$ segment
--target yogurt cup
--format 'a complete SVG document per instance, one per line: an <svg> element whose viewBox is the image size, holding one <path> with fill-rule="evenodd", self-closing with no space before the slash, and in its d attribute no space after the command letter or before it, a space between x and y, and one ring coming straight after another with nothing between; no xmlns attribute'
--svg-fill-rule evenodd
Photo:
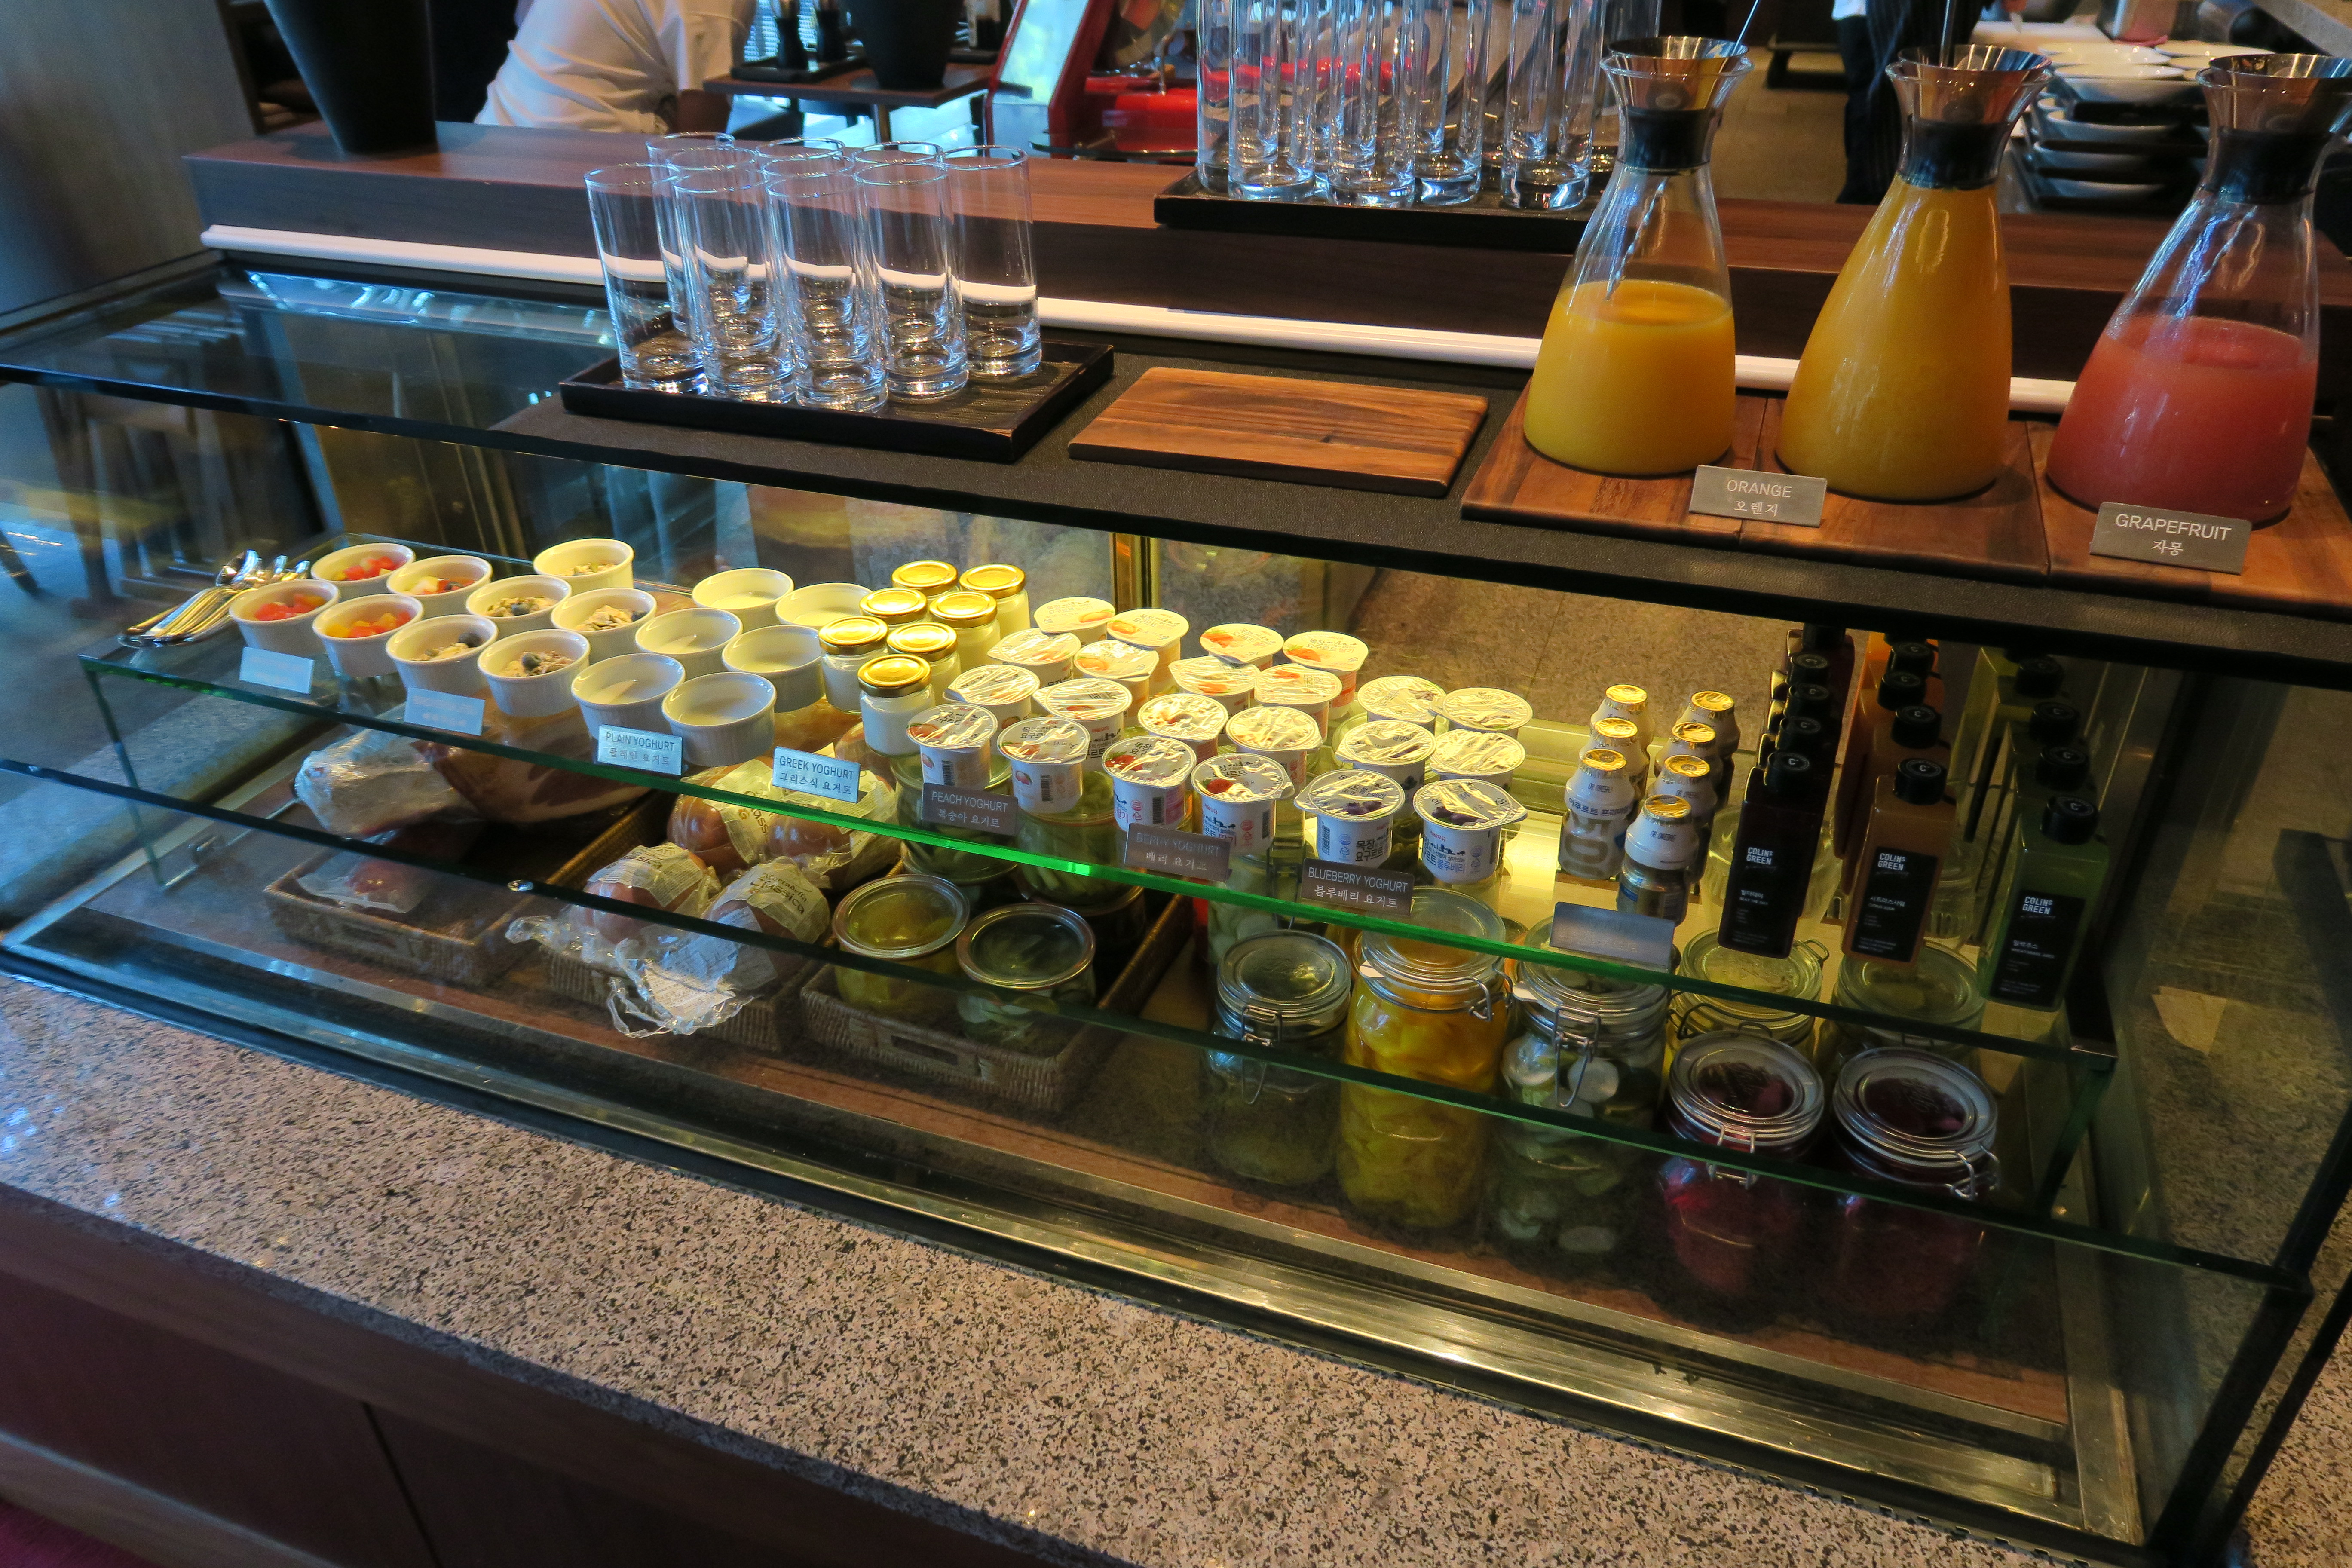
<svg viewBox="0 0 2352 1568"><path fill-rule="evenodd" d="M1270 758L1238 752L1196 763L1191 781L1201 816L1201 829L1206 836L1231 840L1234 856L1264 854L1275 841L1277 805L1296 793L1288 772Z"/></svg>
<svg viewBox="0 0 2352 1568"><path fill-rule="evenodd" d="M1307 631L1291 636L1283 645L1283 656L1288 661L1325 671L1339 679L1340 688L1334 705L1344 708L1356 693L1359 673L1369 657L1370 648L1363 641L1347 634L1326 631Z"/></svg>
<svg viewBox="0 0 2352 1568"><path fill-rule="evenodd" d="M1087 764L1090 769L1101 771L1104 754L1125 729L1132 698L1128 689L1116 680L1092 678L1078 678L1045 687L1036 694L1035 704L1047 713L1083 725L1089 736Z"/></svg>
<svg viewBox="0 0 2352 1568"><path fill-rule="evenodd" d="M1466 688L1448 692L1433 705L1450 728L1475 730L1514 736L1535 717L1530 703L1515 693L1493 688Z"/></svg>
<svg viewBox="0 0 2352 1568"><path fill-rule="evenodd" d="M353 598L391 592L391 578L417 559L413 549L402 544L387 542L352 545L331 552L311 565L310 575L316 580L336 584L340 598ZM368 576L355 577L343 575L374 560L390 560L391 565Z"/></svg>
<svg viewBox="0 0 2352 1568"><path fill-rule="evenodd" d="M662 700L662 712L669 731L681 738L685 763L690 768L731 767L772 751L775 745L774 714L777 696L772 684L760 676L736 671L722 671L684 680Z"/></svg>
<svg viewBox="0 0 2352 1568"><path fill-rule="evenodd" d="M1114 605L1098 598L1077 596L1053 600L1035 606L1033 622L1038 630L1051 634L1066 634L1076 637L1081 644L1091 644L1108 636L1108 625L1117 613Z"/></svg>
<svg viewBox="0 0 2352 1568"><path fill-rule="evenodd" d="M490 644L477 657L498 710L514 718L549 718L574 707L571 688L577 676L588 668L586 640L576 634L549 628L507 636ZM527 665L541 658L564 660L553 668L531 669Z"/></svg>
<svg viewBox="0 0 2352 1568"><path fill-rule="evenodd" d="M822 646L815 631L803 626L781 624L744 632L725 645L721 651L722 665L728 669L760 675L775 687L777 711L789 713L814 705L824 697L821 660Z"/></svg>
<svg viewBox="0 0 2352 1568"><path fill-rule="evenodd" d="M778 624L778 606L793 590L793 580L785 573L769 568L754 566L730 570L704 578L694 586L691 596L696 605L725 611L735 616L747 631Z"/></svg>
<svg viewBox="0 0 2352 1568"><path fill-rule="evenodd" d="M1434 731L1443 722L1435 705L1446 693L1443 687L1423 678L1408 675L1385 676L1362 684L1357 690L1358 701L1369 720L1408 722Z"/></svg>
<svg viewBox="0 0 2352 1568"><path fill-rule="evenodd" d="M1212 655L1177 661L1169 668L1169 677L1178 691L1213 699L1229 713L1237 712L1252 704L1254 690L1262 673L1255 665L1233 663Z"/></svg>
<svg viewBox="0 0 2352 1568"><path fill-rule="evenodd" d="M857 615L857 607L869 590L858 584L847 583L828 583L799 586L787 594L775 608L778 623L804 626L815 630L833 621Z"/></svg>
<svg viewBox="0 0 2352 1568"><path fill-rule="evenodd" d="M1398 783L1408 800L1426 781L1430 761L1439 738L1421 725L1391 720L1371 720L1343 735L1336 749L1335 758L1348 768L1374 773Z"/></svg>
<svg viewBox="0 0 2352 1568"><path fill-rule="evenodd" d="M1412 806L1422 824L1422 864L1439 883L1471 884L1486 881L1498 871L1504 831L1525 818L1527 809L1505 790L1481 780L1441 780L1425 785L1412 796Z"/></svg>
<svg viewBox="0 0 2352 1568"><path fill-rule="evenodd" d="M1021 568L1004 563L981 563L966 569L959 577L959 587L986 594L997 604L999 634L1006 637L1031 626L1030 604L1025 574Z"/></svg>
<svg viewBox="0 0 2352 1568"><path fill-rule="evenodd" d="M572 692L592 737L601 726L609 725L658 734L670 732L663 710L663 700L685 680L685 671L677 661L662 655L629 654L591 664L573 682Z"/></svg>
<svg viewBox="0 0 2352 1568"><path fill-rule="evenodd" d="M845 713L858 712L861 698L856 672L866 661L887 650L888 627L879 621L862 616L845 616L825 622L819 631L824 684L828 702Z"/></svg>
<svg viewBox="0 0 2352 1568"><path fill-rule="evenodd" d="M888 627L909 624L928 618L929 600L921 592L892 584L868 593L859 602L855 613L880 620Z"/></svg>
<svg viewBox="0 0 2352 1568"><path fill-rule="evenodd" d="M721 672L724 668L724 647L743 631L740 622L730 612L698 607L667 612L648 617L637 625L635 639L637 651L662 654L676 659L685 668L689 680Z"/></svg>
<svg viewBox="0 0 2352 1568"><path fill-rule="evenodd" d="M1336 770L1315 778L1297 797L1297 809L1309 816L1313 826L1313 855L1318 859L1350 866L1378 866L1387 861L1393 848L1393 826L1405 805L1405 793L1395 781L1376 773L1353 770Z"/></svg>
<svg viewBox="0 0 2352 1568"><path fill-rule="evenodd" d="M1283 766L1295 790L1305 784L1307 761L1322 743L1321 729L1308 714L1296 709L1282 707L1252 708L1228 717L1224 737L1239 752L1268 758Z"/></svg>
<svg viewBox="0 0 2352 1568"><path fill-rule="evenodd" d="M1474 729L1454 729L1437 738L1427 763L1431 779L1480 779L1507 790L1518 769L1528 762L1527 747L1510 735Z"/></svg>
<svg viewBox="0 0 2352 1568"><path fill-rule="evenodd" d="M950 682L948 689L950 700L982 709L997 721L1000 731L1034 714L1034 700L1040 688L1036 676L1024 668L991 661L962 671Z"/></svg>
<svg viewBox="0 0 2352 1568"><path fill-rule="evenodd" d="M396 668L386 647L391 637L423 618L421 607L414 598L384 592L339 600L319 611L311 624L336 673L346 679L367 679L394 674ZM352 635L352 627L367 624L379 624L387 616L395 617L398 624L375 631Z"/></svg>
<svg viewBox="0 0 2352 1568"><path fill-rule="evenodd" d="M1328 735L1329 715L1342 690L1339 676L1307 665L1283 663L1262 671L1253 692L1255 705L1286 707L1305 713L1314 721L1319 733Z"/></svg>
<svg viewBox="0 0 2352 1568"><path fill-rule="evenodd" d="M635 634L640 624L656 609L654 596L635 588L609 588L576 593L557 605L551 613L551 625L556 629L572 631L588 640L591 662L625 655L635 651ZM619 626L591 627L587 622L607 617L612 611L625 612L629 618Z"/></svg>
<svg viewBox="0 0 2352 1568"><path fill-rule="evenodd" d="M1153 650L1108 637L1080 648L1073 663L1076 676L1116 680L1127 689L1133 703L1139 705L1152 695L1160 666Z"/></svg>
<svg viewBox="0 0 2352 1568"><path fill-rule="evenodd" d="M466 599L473 589L490 580L493 571L488 561L468 555L442 555L417 560L388 575L387 590L416 599L427 618L466 614ZM425 583L448 582L451 587L430 593L418 591Z"/></svg>
<svg viewBox="0 0 2352 1568"><path fill-rule="evenodd" d="M479 665L479 653L497 639L498 627L485 617L457 615L423 617L394 632L386 641L386 652L408 691L428 690L478 697L487 689ZM459 640L471 642L471 650L444 658L425 658Z"/></svg>
<svg viewBox="0 0 2352 1568"><path fill-rule="evenodd" d="M546 576L524 575L487 583L472 591L466 598L466 612L489 618L499 626L502 637L550 627L553 607L570 596L572 585L562 579ZM513 609L516 605L532 600L541 601L535 609Z"/></svg>
<svg viewBox="0 0 2352 1568"><path fill-rule="evenodd" d="M563 542L541 551L533 559L534 573L566 582L573 592L633 587L634 550L627 544L615 539L584 539Z"/></svg>
<svg viewBox="0 0 2352 1568"><path fill-rule="evenodd" d="M983 709L959 701L930 707L909 720L906 731L918 749L922 784L969 789L986 789L991 780L999 726L994 717Z"/></svg>
<svg viewBox="0 0 2352 1568"><path fill-rule="evenodd" d="M1232 713L1213 698L1179 691L1161 694L1148 700L1136 710L1136 722L1147 734L1179 741L1192 749L1198 759L1204 761L1218 754L1225 725Z"/></svg>
<svg viewBox="0 0 2352 1568"><path fill-rule="evenodd" d="M1147 735L1115 742L1104 758L1104 769L1112 781L1115 820L1122 832L1137 825L1182 826L1189 819L1190 780L1198 761L1191 746L1180 741Z"/></svg>
<svg viewBox="0 0 2352 1568"><path fill-rule="evenodd" d="M1051 634L1034 627L1008 634L988 650L989 660L1026 669L1036 678L1041 687L1053 685L1070 678L1080 642L1073 634Z"/></svg>
<svg viewBox="0 0 2352 1568"><path fill-rule="evenodd" d="M1199 636L1204 655L1218 657L1233 663L1246 663L1263 670L1271 666L1284 641L1282 635L1269 627L1245 623L1229 623L1210 626Z"/></svg>
<svg viewBox="0 0 2352 1568"><path fill-rule="evenodd" d="M323 652L313 626L318 616L339 601L339 584L325 580L298 579L243 591L231 599L229 613L247 645L268 651L316 658ZM260 611L283 606L300 606L311 600L317 600L280 619L256 619Z"/></svg>
<svg viewBox="0 0 2352 1568"><path fill-rule="evenodd" d="M996 748L1010 766L1015 799L1022 810L1038 815L1056 815L1072 809L1079 802L1090 739L1085 727L1076 722L1053 716L1022 720L999 734Z"/></svg>
<svg viewBox="0 0 2352 1568"><path fill-rule="evenodd" d="M1111 638L1156 654L1159 670L1165 671L1179 659L1183 639L1191 628L1187 618L1172 611L1157 608L1147 608L1124 613L1109 622L1107 629Z"/></svg>

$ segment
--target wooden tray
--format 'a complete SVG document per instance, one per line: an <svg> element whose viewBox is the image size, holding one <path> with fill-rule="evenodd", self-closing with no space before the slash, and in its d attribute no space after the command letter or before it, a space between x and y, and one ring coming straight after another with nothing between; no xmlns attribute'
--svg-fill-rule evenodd
<svg viewBox="0 0 2352 1568"><path fill-rule="evenodd" d="M1072 458L1130 465L1200 471L1435 498L1444 497L1488 411L1486 397L1365 384L1153 366L1070 442Z"/></svg>
<svg viewBox="0 0 2352 1568"><path fill-rule="evenodd" d="M779 971L779 982L751 999L720 1024L682 1038L714 1039L749 1050L773 1053L782 1046L789 1001L825 966L817 963L771 950L770 956ZM545 963L549 987L559 994L609 1015L610 995L618 977L564 954L550 952Z"/></svg>
<svg viewBox="0 0 2352 1568"><path fill-rule="evenodd" d="M1190 171L1154 198L1154 222L1173 228L1293 237L1567 254L1574 252L1603 184L1596 179L1580 206L1562 212L1505 208L1498 194L1486 191L1462 205L1379 208L1343 206L1323 202L1258 201L1210 194L1201 186L1197 174Z"/></svg>
<svg viewBox="0 0 2352 1568"><path fill-rule="evenodd" d="M1019 383L972 383L962 391L932 403L893 403L878 413L859 414L688 393L670 393L623 386L617 359L608 359L558 384L563 408L588 416L670 425L737 434L1010 463L1018 459L1070 409L1108 379L1113 362L1109 346L1047 337L1041 370Z"/></svg>
<svg viewBox="0 0 2352 1568"><path fill-rule="evenodd" d="M2048 545L2051 578L2074 585L2158 597L2170 597L2338 619L2352 619L2352 521L2315 456L2306 450L2294 503L2285 518L2255 530L2249 542L2243 574L2232 574L2090 555L2088 549L2097 511L2081 507L2049 484L2044 469L2055 426L2037 424L2032 429L2032 454Z"/></svg>
<svg viewBox="0 0 2352 1568"><path fill-rule="evenodd" d="M2027 425L2013 420L2008 427L2009 468L1985 492L1957 501L1921 505L1878 502L1832 493L1819 529L1696 514L1688 511L1692 478L1622 479L1567 468L1536 452L1524 439L1524 393L1465 496L1465 516L1504 522L1674 539L1684 542L1911 567L1962 575L2037 580L2049 573ZM1733 448L1716 465L1752 471L1787 473L1775 454L1783 399L1742 394L1737 410Z"/></svg>
<svg viewBox="0 0 2352 1568"><path fill-rule="evenodd" d="M987 1097L1058 1113L1075 1102L1121 1037L1113 1029L1051 1021L1050 1026L1065 1032L1065 1043L1053 1055L1028 1055L974 1041L944 1027L890 1018L853 1006L841 998L835 984L836 969L827 966L800 993L809 1045L926 1079L965 1087ZM1192 937L1193 900L1176 896L1160 911L1139 948L1096 1004L1103 1011L1138 1015Z"/></svg>

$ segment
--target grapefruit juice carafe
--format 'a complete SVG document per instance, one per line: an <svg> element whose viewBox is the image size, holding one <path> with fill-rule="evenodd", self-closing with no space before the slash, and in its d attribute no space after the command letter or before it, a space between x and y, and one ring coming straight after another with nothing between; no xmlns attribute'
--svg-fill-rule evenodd
<svg viewBox="0 0 2352 1568"><path fill-rule="evenodd" d="M2052 446L2047 468L2052 484L2087 508L2112 502L2262 521L2280 516L2292 501L2309 438L2318 366L2318 322L2311 201L2319 163L2352 113L2352 61L2316 56L2275 55L2230 58L2201 73L2213 141L2199 190L2096 342Z"/></svg>
<svg viewBox="0 0 2352 1568"><path fill-rule="evenodd" d="M1684 471L1720 457L1731 445L1736 398L1734 337L1727 272L1706 160L1722 106L1751 66L1741 46L1726 40L1675 37L1618 40L1603 62L1621 102L1622 144L1615 171L1580 242L1547 327L1526 399L1525 435L1532 447L1558 462L1606 474L1647 475Z"/></svg>
<svg viewBox="0 0 2352 1568"><path fill-rule="evenodd" d="M2009 407L2011 345L2009 296L1993 187L2011 125L2050 77L2046 57L2023 51L1966 45L1941 51L1937 64L1911 50L1888 71L1905 116L1901 170L1843 268L1811 333L1784 407L1778 455L1792 472L1822 478L1832 489L1871 499L1915 503L1957 498L1982 489L2001 472Z"/></svg>

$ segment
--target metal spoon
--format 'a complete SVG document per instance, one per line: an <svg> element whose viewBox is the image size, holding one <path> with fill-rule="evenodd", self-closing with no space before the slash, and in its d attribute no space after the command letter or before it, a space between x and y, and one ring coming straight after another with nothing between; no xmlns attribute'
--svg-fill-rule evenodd
<svg viewBox="0 0 2352 1568"><path fill-rule="evenodd" d="M242 556L234 556L224 562L215 574L215 583L176 605L127 627L123 636L132 637L168 634L173 629L172 623L193 619L194 616L213 607L224 596L232 592L232 585L241 577L259 568L258 553L248 549Z"/></svg>

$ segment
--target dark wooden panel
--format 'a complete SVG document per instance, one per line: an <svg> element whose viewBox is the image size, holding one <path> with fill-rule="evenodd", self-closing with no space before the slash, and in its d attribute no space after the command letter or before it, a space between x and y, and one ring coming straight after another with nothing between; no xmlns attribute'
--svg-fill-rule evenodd
<svg viewBox="0 0 2352 1568"><path fill-rule="evenodd" d="M0 1497L16 1500L49 1520L136 1555L157 1568L345 1568L64 1456L0 1433Z"/></svg>
<svg viewBox="0 0 2352 1568"><path fill-rule="evenodd" d="M362 1401L383 1415L402 1416L730 1535L793 1551L813 1568L875 1568L876 1563L922 1563L929 1568L1033 1568L1038 1558L838 1490L792 1473L499 1373L445 1352L363 1325L364 1309L304 1305L306 1292L236 1264L66 1212L43 1200L0 1184L0 1278L10 1274Z"/></svg>
<svg viewBox="0 0 2352 1568"><path fill-rule="evenodd" d="M1741 521L1689 511L1693 480L1689 474L1646 479L1618 478L1575 468L1552 461L1534 449L1524 437L1525 394L1513 406L1486 458L1470 483L1462 504L1465 516L1507 522L1729 546L1738 543ZM1733 449L1722 458L1722 467L1752 468L1765 401L1743 397L1737 407Z"/></svg>
<svg viewBox="0 0 2352 1568"><path fill-rule="evenodd" d="M430 1568L430 1562L363 1405L356 1400L7 1274L0 1278L0 1431L243 1527L352 1568Z"/></svg>
<svg viewBox="0 0 2352 1568"><path fill-rule="evenodd" d="M1400 494L1444 497L1486 414L1487 399L1478 395L1160 366L1150 369L1072 439L1068 449L1074 458L1132 465L1245 476Z"/></svg>

